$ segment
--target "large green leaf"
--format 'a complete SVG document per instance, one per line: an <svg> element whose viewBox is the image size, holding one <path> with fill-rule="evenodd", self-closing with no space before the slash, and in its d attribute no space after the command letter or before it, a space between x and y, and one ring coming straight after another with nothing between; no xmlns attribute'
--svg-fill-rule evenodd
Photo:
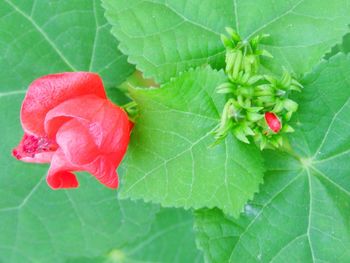
<svg viewBox="0 0 350 263"><path fill-rule="evenodd" d="M350 136L349 132L350 114L350 57L340 53L328 61L324 61L309 75L303 81L305 89L299 98L300 108L297 117L294 122L297 132L290 137L294 152L283 153L277 152L266 152L265 157L268 170L264 179L265 183L254 201L245 206L245 211L239 220L232 219L218 210L198 211L196 224L199 245L204 251L209 262L336 262L350 262Z"/></svg>
<svg viewBox="0 0 350 263"><path fill-rule="evenodd" d="M81 185L79 189L54 191L49 188L44 181L48 166L21 163L11 156L11 150L19 141L23 133L20 126L19 113L26 86L38 76L54 72L78 70L89 70L100 72L108 86L115 86L125 79L132 69L126 62L126 58L117 51L117 44L109 32L109 27L104 20L98 1L9 1L0 1L0 113L0 147L1 151L0 166L0 262L44 262L76 262L80 259L85 263L95 258L107 258L115 261L116 257L132 250L139 258L153 249L161 251L169 250L168 259L176 258L178 250L171 251L170 247L155 241L174 231L182 231L187 237L185 255L192 259L197 256L191 229L190 215L180 210L176 212L159 211L158 206L125 200L121 201L117 199L117 192L100 185L96 179L86 174L79 174L79 180ZM121 95L110 89L109 95L117 102L124 100ZM168 213L175 215L168 224L174 224L173 229L161 222L169 219ZM148 244L141 243L154 235L154 240ZM183 237L173 238L172 243L181 242ZM181 254L178 262L184 261Z"/></svg>
<svg viewBox="0 0 350 263"><path fill-rule="evenodd" d="M201 252L196 249L193 228L193 218L192 213L181 209L163 208L156 216L156 220L152 223L150 232L143 239L139 238L135 243L124 246L121 250L116 248L106 255L94 258L83 257L77 258L72 258L66 262L69 263L153 263L177 263L190 262L196 263L203 262L203 256Z"/></svg>
<svg viewBox="0 0 350 263"><path fill-rule="evenodd" d="M186 208L219 207L230 214L238 215L248 199L252 198L262 180L263 169L260 154L256 147L239 142L231 136L223 143L215 147L210 147L214 141L212 132L219 122L219 110L223 107L224 98L215 92L215 87L226 79L223 73L207 68L187 72L168 84L158 89L132 89L131 94L140 107L140 114L133 132L127 160L125 165L127 169L123 182L121 197L142 198L147 201L158 202L165 206L182 206Z"/></svg>
<svg viewBox="0 0 350 263"><path fill-rule="evenodd" d="M346 54L350 52L350 33L347 33L347 34L343 36L342 42L336 45L332 48L330 52L325 55L325 58L328 59L333 56L341 52Z"/></svg>
<svg viewBox="0 0 350 263"><path fill-rule="evenodd" d="M124 248L125 252L125 263L148 262L177 263L190 262L192 263L203 262L203 256L201 252L196 249L193 227L193 218L192 213L188 211L186 212L181 209L168 208L164 208L156 215L156 219L153 224L151 230L143 240L139 239L138 242Z"/></svg>
<svg viewBox="0 0 350 263"><path fill-rule="evenodd" d="M80 174L81 188L74 190L53 191L46 185L45 178L47 166L21 163L11 156L11 150L18 142L22 134L19 122L19 115L20 105L23 95L19 94L2 94L0 98L0 112L4 113L0 119L1 134L0 141L2 155L0 161L1 172L0 189L0 260L7 262L64 262L65 258L79 256L98 256L136 240L140 237L144 237L150 229L149 225L153 222L157 207L139 202L125 201L118 201L116 191L111 190L99 184L96 179L85 174Z"/></svg>
<svg viewBox="0 0 350 263"><path fill-rule="evenodd" d="M215 68L222 67L224 58L224 48L220 40L220 36L226 26L234 27L244 38L263 33L268 33L272 36L266 43L266 47L276 58L264 61L264 65L277 73L283 67L300 74L310 70L331 47L340 41L341 37L349 30L347 26L350 22L350 0L296 0L292 1L282 0L278 1L270 0L179 0L175 1L159 0L103 0L107 19L113 26L113 33L121 43L120 47L123 52L129 56L129 61L136 64L140 70L162 82L191 67L209 63Z"/></svg>
<svg viewBox="0 0 350 263"><path fill-rule="evenodd" d="M0 4L0 82L2 92L26 87L31 81L40 76L52 73L67 71L92 71L101 74L107 86L114 86L120 83L134 70L126 61L126 57L117 49L118 43L110 33L110 27L103 16L102 8L98 0L89 1L81 0L72 1L66 0L62 1L46 0L25 1L21 0L2 0Z"/></svg>

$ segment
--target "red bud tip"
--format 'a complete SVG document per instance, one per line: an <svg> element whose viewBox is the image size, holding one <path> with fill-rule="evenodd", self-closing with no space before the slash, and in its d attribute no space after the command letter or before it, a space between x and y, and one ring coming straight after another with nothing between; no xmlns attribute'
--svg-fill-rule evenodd
<svg viewBox="0 0 350 263"><path fill-rule="evenodd" d="M280 121L279 119L274 113L270 112L266 112L265 115L265 120L270 129L274 132L277 133L279 132L282 126Z"/></svg>

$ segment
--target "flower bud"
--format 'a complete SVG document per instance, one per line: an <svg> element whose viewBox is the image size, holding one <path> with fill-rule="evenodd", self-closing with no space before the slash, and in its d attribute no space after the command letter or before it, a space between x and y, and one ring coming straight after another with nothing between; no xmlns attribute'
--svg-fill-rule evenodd
<svg viewBox="0 0 350 263"><path fill-rule="evenodd" d="M265 115L265 120L268 126L273 132L278 133L280 130L282 126L280 121L279 119L274 113L270 112L266 112Z"/></svg>

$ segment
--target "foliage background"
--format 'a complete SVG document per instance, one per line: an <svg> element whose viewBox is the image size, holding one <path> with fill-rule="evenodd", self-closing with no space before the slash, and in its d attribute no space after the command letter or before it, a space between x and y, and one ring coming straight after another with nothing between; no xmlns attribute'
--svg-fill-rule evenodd
<svg viewBox="0 0 350 263"><path fill-rule="evenodd" d="M74 0L2 0L0 4L0 150L0 262L67 262L71 263L134 262L293 262L350 262L350 206L349 153L350 69L349 44L350 4L348 0L321 1L311 0L290 1L250 0L181 0L177 1L155 0ZM134 131L129 153L120 170L122 185L118 192L107 189L86 174L79 174L80 188L76 190L51 191L45 183L46 166L20 163L9 155L22 136L19 117L20 106L27 87L35 78L52 73L67 71L92 71L101 74L111 100L120 104L128 100L118 88L135 70L135 66L147 76L164 85L159 89L144 90L137 88L130 89L131 96L140 104L140 120ZM224 101L213 89L226 77L220 69L224 63L224 48L219 40L225 26L232 26L245 38L261 32L272 34L263 46L274 55L274 60L262 60L264 70L278 74L282 65L300 78L305 87L304 92L295 98L301 107L293 122L297 132L289 137L291 145L284 153L268 151L261 153L253 146L243 145L230 136L224 144L214 149L206 148L211 142L210 132L215 126Z"/></svg>
<svg viewBox="0 0 350 263"><path fill-rule="evenodd" d="M46 184L45 180L47 165L26 164L16 161L11 155L12 148L16 146L22 135L19 117L20 106L28 85L35 79L46 74L68 71L91 71L99 73L102 77L109 94L115 102L122 102L126 100L116 88L135 70L133 66L127 63L126 58L117 48L118 42L109 32L111 28L104 17L100 1L48 1L44 0L28 1L14 1L6 0L0 2L0 125L1 129L0 144L1 149L0 168L0 262L73 262L182 262L186 259L195 262L201 260L201 253L196 250L194 239L191 213L180 210L161 208L157 205L147 204L140 201L118 200L117 191L110 190L99 184L88 174L79 174L80 188L73 190L52 191Z"/></svg>

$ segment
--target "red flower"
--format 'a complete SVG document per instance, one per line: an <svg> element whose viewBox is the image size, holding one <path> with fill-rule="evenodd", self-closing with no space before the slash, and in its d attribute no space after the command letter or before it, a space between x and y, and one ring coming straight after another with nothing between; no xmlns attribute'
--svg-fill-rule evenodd
<svg viewBox="0 0 350 263"><path fill-rule="evenodd" d="M279 119L274 113L270 112L266 112L265 115L265 120L267 124L272 131L276 133L279 132L282 126L281 127L281 123Z"/></svg>
<svg viewBox="0 0 350 263"><path fill-rule="evenodd" d="M72 171L87 171L94 175L102 184L112 188L118 188L118 178L116 169L120 163L127 149L131 127L127 114L121 109L107 100L102 81L98 75L85 72L76 72L50 75L39 78L30 85L21 108L21 121L24 131L24 135L19 145L13 151L13 155L18 159L26 162L45 163L51 163L47 177L47 182L52 189L78 187L78 182Z"/></svg>

